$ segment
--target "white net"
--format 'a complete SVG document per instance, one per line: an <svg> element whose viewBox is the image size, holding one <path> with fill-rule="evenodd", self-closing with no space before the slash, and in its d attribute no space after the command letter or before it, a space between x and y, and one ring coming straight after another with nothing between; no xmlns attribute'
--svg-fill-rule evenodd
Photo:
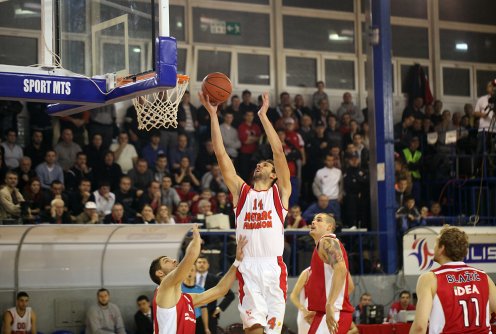
<svg viewBox="0 0 496 334"><path fill-rule="evenodd" d="M179 104L187 88L189 81L189 76L178 75L177 82L175 87L158 92L133 98L133 103L137 113L138 129L150 131L154 128L169 127L176 128L178 124L177 119L177 113Z"/></svg>

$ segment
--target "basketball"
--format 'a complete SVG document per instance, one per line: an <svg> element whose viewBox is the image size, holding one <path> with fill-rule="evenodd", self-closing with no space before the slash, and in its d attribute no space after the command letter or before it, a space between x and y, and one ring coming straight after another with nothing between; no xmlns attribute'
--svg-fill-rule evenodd
<svg viewBox="0 0 496 334"><path fill-rule="evenodd" d="M225 74L218 72L208 74L203 80L202 85L202 92L206 95L208 95L211 103L216 104L223 103L228 99L232 92L232 84L229 78Z"/></svg>

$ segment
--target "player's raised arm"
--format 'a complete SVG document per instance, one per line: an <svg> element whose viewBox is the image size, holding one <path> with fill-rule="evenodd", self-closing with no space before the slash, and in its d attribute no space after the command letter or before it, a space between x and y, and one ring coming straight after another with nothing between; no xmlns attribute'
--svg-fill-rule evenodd
<svg viewBox="0 0 496 334"><path fill-rule="evenodd" d="M267 112L269 108L269 96L266 92L262 94L263 103L258 113L260 119L266 134L273 153L275 169L278 178L277 183L280 189L282 202L287 209L291 192L290 173L283 147L278 135L267 116Z"/></svg>
<svg viewBox="0 0 496 334"><path fill-rule="evenodd" d="M217 285L202 293L198 294L190 294L193 300L193 305L198 306L205 305L226 295L234 282L236 278L237 267L243 258L243 247L247 244L247 240L245 236L240 236L237 242L236 256L236 260L225 275L218 283Z"/></svg>
<svg viewBox="0 0 496 334"><path fill-rule="evenodd" d="M410 330L410 334L421 333L426 333L428 326L428 321L431 313L433 302L433 297L435 292L436 278L432 272L428 272L421 275L418 280L416 290L418 301L416 307L415 316L414 321Z"/></svg>
<svg viewBox="0 0 496 334"><path fill-rule="evenodd" d="M220 128L217 116L217 106L212 105L209 100L209 97L202 92L198 93L201 102L208 112L211 120L211 138L215 154L224 179L227 186L233 197L233 205L237 204L238 197L243 181L237 174L233 164L225 149L221 134Z"/></svg>
<svg viewBox="0 0 496 334"><path fill-rule="evenodd" d="M176 268L167 275L165 279L163 279L159 287L159 290L162 290L169 286L179 284L184 281L199 255L201 250L201 238L198 230L198 226L194 223L192 230L192 239L187 248L184 257Z"/></svg>

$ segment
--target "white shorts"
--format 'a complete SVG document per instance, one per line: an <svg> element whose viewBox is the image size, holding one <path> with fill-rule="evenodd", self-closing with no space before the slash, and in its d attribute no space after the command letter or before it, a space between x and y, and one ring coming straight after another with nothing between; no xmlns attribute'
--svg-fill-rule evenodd
<svg viewBox="0 0 496 334"><path fill-rule="evenodd" d="M284 318L287 289L287 273L286 266L281 257L269 258L244 258L238 269L237 275L239 283L239 302L238 307L243 324L243 328L249 328L257 324L263 326L266 334L271 334L280 333L282 328Z"/></svg>

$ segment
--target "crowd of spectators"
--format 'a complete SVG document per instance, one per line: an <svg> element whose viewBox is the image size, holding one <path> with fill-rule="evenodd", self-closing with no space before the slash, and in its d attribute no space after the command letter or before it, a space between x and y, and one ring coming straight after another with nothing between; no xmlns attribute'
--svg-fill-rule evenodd
<svg viewBox="0 0 496 334"><path fill-rule="evenodd" d="M0 219L39 223L172 223L204 222L207 216L220 213L229 215L232 227L234 223L231 199L217 163L210 138L210 121L206 109L191 104L190 95L187 91L178 110L178 127L147 132L138 130L134 107L128 108L124 124L117 128L114 106L104 107L59 119L60 136L55 145L49 117L44 112L44 104L27 103L30 119L30 142L23 147L18 144L15 117L11 123L3 121L4 135L0 148L0 177L2 181ZM331 111L323 82L318 82L310 106L306 106L302 95L291 96L286 92L281 93L277 104L269 110L268 114L283 144L291 174L292 191L288 228L305 228L316 212L331 212L344 227L370 227L369 142L368 109L360 110L348 92L344 93L342 103L336 111ZM394 125L397 217L401 231L423 223L422 217L440 215L441 203L426 203L425 181L445 178L450 175L453 163L450 159L453 152L470 154L478 149L477 127L487 121L480 111L467 104L464 115L445 110L441 101L426 105L421 97L417 97L404 109L401 121ZM220 106L218 115L226 148L241 177L250 181L252 171L259 160L271 158L271 151L256 115L261 98L256 105L250 91L246 90ZM460 174L471 175L476 172L467 165L460 164Z"/></svg>

